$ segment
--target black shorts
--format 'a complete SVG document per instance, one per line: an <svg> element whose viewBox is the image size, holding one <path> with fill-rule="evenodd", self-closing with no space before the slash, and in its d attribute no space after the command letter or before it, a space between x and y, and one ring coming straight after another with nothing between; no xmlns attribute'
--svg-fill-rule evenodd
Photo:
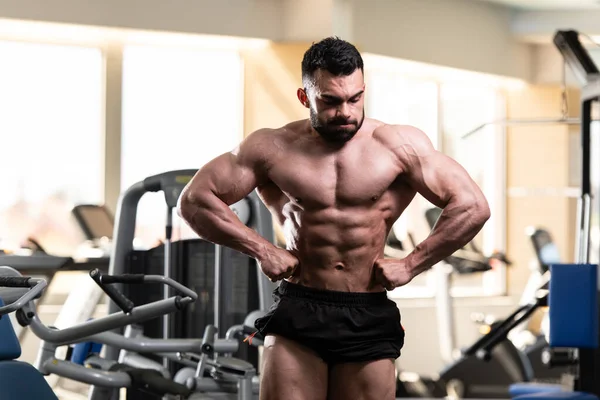
<svg viewBox="0 0 600 400"><path fill-rule="evenodd" d="M311 349L328 364L373 361L381 359L397 359L400 355L400 351L403 346L405 333L401 325L400 313L396 303L388 299L386 292L366 293L352 293L317 289L282 281L273 293L275 302L268 313L263 317L256 320L255 326L262 335L277 334L299 343Z"/></svg>

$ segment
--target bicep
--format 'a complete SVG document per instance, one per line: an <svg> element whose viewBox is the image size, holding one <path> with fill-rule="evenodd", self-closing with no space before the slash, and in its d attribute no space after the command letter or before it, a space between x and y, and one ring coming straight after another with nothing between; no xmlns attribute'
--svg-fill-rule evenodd
<svg viewBox="0 0 600 400"><path fill-rule="evenodd" d="M188 185L185 190L187 196L193 199L198 199L206 195L218 197L220 200L229 205L233 204L241 200L254 190L258 183L257 175L253 167L243 160L241 156L232 152L228 152L221 155L212 160L199 169Z"/></svg>
<svg viewBox="0 0 600 400"><path fill-rule="evenodd" d="M459 197L467 201L471 199L474 201L481 196L480 189L465 169L456 161L442 153L437 151L432 152L413 161L407 170L407 180L410 185L425 198L437 207L444 208L451 199Z"/></svg>
<svg viewBox="0 0 600 400"><path fill-rule="evenodd" d="M411 131L407 139L398 149L397 153L400 158L406 181L420 194L437 207L443 208L453 199L459 198L465 202L476 201L483 196L481 191L469 174L457 161L435 149L427 136L422 132L416 129Z"/></svg>

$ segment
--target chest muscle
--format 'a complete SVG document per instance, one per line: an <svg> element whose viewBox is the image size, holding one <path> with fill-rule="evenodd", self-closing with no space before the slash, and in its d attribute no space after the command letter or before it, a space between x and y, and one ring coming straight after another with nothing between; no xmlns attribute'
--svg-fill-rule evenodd
<svg viewBox="0 0 600 400"><path fill-rule="evenodd" d="M292 153L283 158L271 168L270 178L277 187L293 201L302 206L314 208L325 208L335 206L357 206L375 202L385 193L396 178L399 172L389 154L369 154L364 151L349 151L343 153L323 156Z"/></svg>

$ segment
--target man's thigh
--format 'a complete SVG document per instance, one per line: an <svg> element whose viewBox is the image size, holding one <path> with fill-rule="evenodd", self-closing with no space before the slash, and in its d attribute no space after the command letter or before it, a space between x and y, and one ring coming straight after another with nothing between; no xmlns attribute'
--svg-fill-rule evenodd
<svg viewBox="0 0 600 400"><path fill-rule="evenodd" d="M297 343L278 335L267 335L264 342L263 357L261 372L260 395L260 400L326 400L327 396L328 372L327 364L311 350Z"/></svg>
<svg viewBox="0 0 600 400"><path fill-rule="evenodd" d="M335 364L329 371L329 393L328 400L342 400L346 399L361 400L394 400L396 391L396 380L394 360L387 359L368 362Z"/></svg>

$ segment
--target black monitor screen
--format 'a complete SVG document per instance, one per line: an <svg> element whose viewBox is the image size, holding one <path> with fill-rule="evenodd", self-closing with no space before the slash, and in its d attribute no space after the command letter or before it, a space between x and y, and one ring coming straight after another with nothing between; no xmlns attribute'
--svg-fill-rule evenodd
<svg viewBox="0 0 600 400"><path fill-rule="evenodd" d="M98 205L78 205L73 209L73 213L86 236L88 240L100 239L104 237L112 239L114 224L114 218L110 212L106 207Z"/></svg>

